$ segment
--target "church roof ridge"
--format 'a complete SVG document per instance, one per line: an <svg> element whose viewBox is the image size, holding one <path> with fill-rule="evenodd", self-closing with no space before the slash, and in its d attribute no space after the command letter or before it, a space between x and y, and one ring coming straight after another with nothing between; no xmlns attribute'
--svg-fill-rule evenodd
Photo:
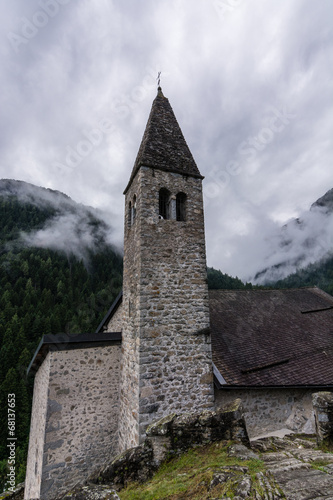
<svg viewBox="0 0 333 500"><path fill-rule="evenodd" d="M137 172L141 166L147 166L152 168L186 175L203 179L185 139L168 99L163 94L161 87L159 85L157 95L152 104L151 110L136 159L130 178L129 182L123 194L125 194Z"/></svg>

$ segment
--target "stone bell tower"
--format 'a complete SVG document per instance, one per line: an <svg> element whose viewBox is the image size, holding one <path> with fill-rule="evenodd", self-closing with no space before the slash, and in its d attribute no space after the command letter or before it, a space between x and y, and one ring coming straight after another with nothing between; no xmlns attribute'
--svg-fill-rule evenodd
<svg viewBox="0 0 333 500"><path fill-rule="evenodd" d="M212 409L214 404L210 331L202 190L202 177L187 145L169 102L159 86L151 111L130 179L125 191L125 227L124 247L122 367L120 403L119 434L120 451L138 444L142 441L146 427L154 420L174 411L178 413L206 408Z"/></svg>

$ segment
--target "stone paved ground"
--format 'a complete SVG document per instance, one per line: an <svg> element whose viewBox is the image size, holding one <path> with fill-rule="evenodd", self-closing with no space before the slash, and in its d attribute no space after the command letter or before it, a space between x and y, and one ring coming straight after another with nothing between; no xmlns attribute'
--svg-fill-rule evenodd
<svg viewBox="0 0 333 500"><path fill-rule="evenodd" d="M278 485L288 500L303 500L318 499L333 500L333 453L326 453L315 449L315 442L308 440L296 438L296 439L286 437L283 439L274 437L262 439L252 442L252 448L259 452L263 453L261 457L266 464L268 472L272 475Z"/></svg>

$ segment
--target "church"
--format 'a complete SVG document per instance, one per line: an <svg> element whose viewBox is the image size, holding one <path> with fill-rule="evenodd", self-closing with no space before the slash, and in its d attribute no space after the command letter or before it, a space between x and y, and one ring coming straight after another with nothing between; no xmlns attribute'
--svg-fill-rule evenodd
<svg viewBox="0 0 333 500"><path fill-rule="evenodd" d="M169 101L158 87L141 143L125 192L123 289L94 333L77 335L46 335L39 344L28 370L35 378L25 492L25 499L51 500L83 481L94 471L123 451L142 442L148 424L172 412L178 413L217 408L239 396L243 402L248 433L251 437L283 428L298 432L315 432L311 396L314 391L333 389L333 297L315 287L290 290L208 290L206 260L202 176L186 142Z"/></svg>

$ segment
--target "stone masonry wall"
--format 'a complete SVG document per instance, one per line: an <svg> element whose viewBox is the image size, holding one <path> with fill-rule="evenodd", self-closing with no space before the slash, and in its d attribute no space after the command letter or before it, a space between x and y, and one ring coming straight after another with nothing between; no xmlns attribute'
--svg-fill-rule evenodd
<svg viewBox="0 0 333 500"><path fill-rule="evenodd" d="M137 208L136 217L131 227L125 218L124 272L123 295L124 318L120 432L120 450L136 445L143 440L146 427L154 420L174 411L186 411L196 409L212 408L214 403L212 376L211 345L209 330L209 315L205 247L204 222L201 179L153 169L146 167L141 167L126 195L125 208L127 215L129 201L136 197ZM162 187L168 189L174 198L178 192L186 193L186 221L159 220L159 191Z"/></svg>
<svg viewBox="0 0 333 500"><path fill-rule="evenodd" d="M50 356L49 353L35 376L33 398L29 443L25 488L25 494L24 498L28 500L31 499L39 498L42 478L43 458L45 430L46 426L47 405L49 381L50 363Z"/></svg>
<svg viewBox="0 0 333 500"><path fill-rule="evenodd" d="M122 304L120 304L109 322L108 322L106 331L109 332L121 332L123 328L123 309Z"/></svg>
<svg viewBox="0 0 333 500"><path fill-rule="evenodd" d="M25 498L40 498L50 500L86 478L95 468L99 467L116 453L118 444L119 378L121 348L119 344L110 346L96 347L50 352L47 359L50 367L44 452L42 471L42 484L40 496L28 496ZM40 440L44 431L39 429L36 434ZM36 485L34 491L38 489L38 481ZM29 492L33 491L31 486Z"/></svg>
<svg viewBox="0 0 333 500"><path fill-rule="evenodd" d="M312 391L304 389L276 389L224 390L216 390L216 407L220 407L236 398L240 398L242 400L247 428L250 438L256 437L279 429L286 428L298 433L307 433L311 434L315 433L315 427L314 414L312 402Z"/></svg>
<svg viewBox="0 0 333 500"><path fill-rule="evenodd" d="M119 445L119 451L136 446L139 442L139 364L139 285L140 263L139 257L140 251L139 229L138 218L141 212L141 201L142 195L141 182L142 168L137 174L133 188L127 195L125 201L124 240L123 281L123 291L122 306L123 312L122 351L120 393ZM138 197L137 212L133 225L129 229L129 203L133 201L134 194Z"/></svg>

